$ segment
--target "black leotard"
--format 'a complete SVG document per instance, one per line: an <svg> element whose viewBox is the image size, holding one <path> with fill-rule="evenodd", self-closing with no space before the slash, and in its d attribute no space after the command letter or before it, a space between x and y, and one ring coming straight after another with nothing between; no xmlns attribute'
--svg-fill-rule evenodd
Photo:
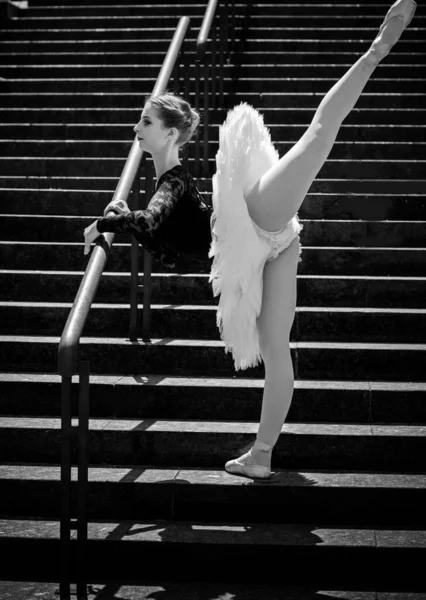
<svg viewBox="0 0 426 600"><path fill-rule="evenodd" d="M97 222L98 231L102 233L107 231L131 233L145 249L164 265L170 268L178 266L188 259L195 259L204 263L210 260L208 256L211 242L211 218L213 211L212 207L203 200L192 176L182 165L177 165L161 175L157 182L154 194L146 209L142 210L130 211L125 214L115 214L100 218Z"/></svg>

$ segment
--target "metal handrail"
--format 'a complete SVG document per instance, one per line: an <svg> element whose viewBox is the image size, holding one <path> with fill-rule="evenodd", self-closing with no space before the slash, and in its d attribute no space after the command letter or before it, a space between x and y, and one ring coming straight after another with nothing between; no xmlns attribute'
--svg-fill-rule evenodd
<svg viewBox="0 0 426 600"><path fill-rule="evenodd" d="M77 542L79 546L77 578L77 597L85 597L87 581L84 556L87 536L88 430L89 408L89 362L79 360L79 342L106 263L115 237L115 233L106 233L97 240L62 334L58 349L58 373L62 376L61 389L61 493L62 499L60 529L61 558L60 591L61 599L69 600L71 574L70 535L72 530L77 530ZM171 76L190 23L190 17L181 17L152 93L152 97L163 93ZM136 135L112 200L127 201L133 186L139 186L139 169L144 152L140 147ZM78 497L77 520L71 520L71 439L74 432L78 433L79 442L78 455ZM79 374L80 388L78 419L78 426L73 428L71 418L71 395L72 378L73 374Z"/></svg>

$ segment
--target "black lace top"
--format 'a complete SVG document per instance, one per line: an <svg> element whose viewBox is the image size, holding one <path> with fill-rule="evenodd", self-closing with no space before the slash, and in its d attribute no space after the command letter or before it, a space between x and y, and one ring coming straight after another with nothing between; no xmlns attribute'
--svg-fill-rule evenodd
<svg viewBox="0 0 426 600"><path fill-rule="evenodd" d="M213 210L202 198L190 173L181 165L177 165L161 175L157 182L154 194L146 209L142 210L130 211L124 214L115 214L100 218L97 222L98 232L127 232L132 234L144 248L165 266L171 268L184 264L187 259L197 260L204 263L210 260L208 256L211 242L211 217Z"/></svg>

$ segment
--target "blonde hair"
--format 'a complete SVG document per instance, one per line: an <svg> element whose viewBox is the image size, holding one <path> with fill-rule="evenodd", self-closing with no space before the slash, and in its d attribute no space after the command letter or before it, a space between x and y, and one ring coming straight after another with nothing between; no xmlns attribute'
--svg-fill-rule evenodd
<svg viewBox="0 0 426 600"><path fill-rule="evenodd" d="M200 116L198 112L192 108L190 104L181 97L170 91L164 93L153 97L150 95L145 97L145 104L147 104L156 110L158 118L162 121L165 128L176 128L180 133L176 143L180 148L188 142L193 137L200 122Z"/></svg>

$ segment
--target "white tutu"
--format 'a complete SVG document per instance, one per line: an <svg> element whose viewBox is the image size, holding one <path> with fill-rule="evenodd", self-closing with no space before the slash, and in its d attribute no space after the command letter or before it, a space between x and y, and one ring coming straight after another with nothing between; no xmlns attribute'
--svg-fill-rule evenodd
<svg viewBox="0 0 426 600"><path fill-rule="evenodd" d="M213 178L212 241L208 257L214 257L209 280L212 284L214 297L220 294L217 316L217 325L225 345L225 353L232 352L236 370L249 368L258 364L261 358L256 320L261 311L263 286L263 269L266 261L271 258L271 246L265 238L258 234L247 208L245 196L265 172L279 160L279 155L272 143L269 131L264 124L262 115L248 103L242 103L228 112L227 118L220 128L220 141L216 159L217 170ZM303 228L296 214L279 236L281 249L287 247Z"/></svg>

